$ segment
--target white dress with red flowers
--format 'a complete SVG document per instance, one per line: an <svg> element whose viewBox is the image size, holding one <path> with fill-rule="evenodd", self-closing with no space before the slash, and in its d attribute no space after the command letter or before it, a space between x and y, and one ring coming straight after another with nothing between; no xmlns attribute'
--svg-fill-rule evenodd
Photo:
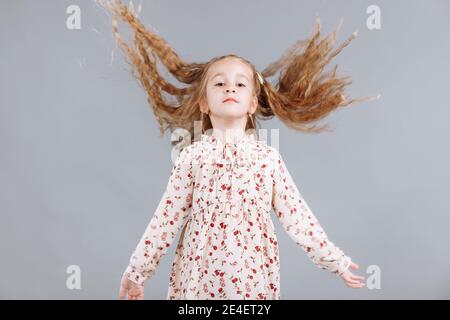
<svg viewBox="0 0 450 320"><path fill-rule="evenodd" d="M301 195L287 169L279 151L248 133L236 143L224 143L214 135L202 134L201 139L183 148L174 164L166 190L152 218L132 255L126 272L128 279L140 284L153 275L164 255L178 233L182 229L176 250L169 281L168 299L281 299L279 275L280 265L277 238L271 216L272 209L289 236L303 249L314 264L323 269L336 274L344 272L351 265L351 258L331 242Z"/></svg>

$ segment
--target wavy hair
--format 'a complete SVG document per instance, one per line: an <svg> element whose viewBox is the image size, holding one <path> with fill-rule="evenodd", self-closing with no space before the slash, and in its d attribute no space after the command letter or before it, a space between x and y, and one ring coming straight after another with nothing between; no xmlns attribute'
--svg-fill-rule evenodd
<svg viewBox="0 0 450 320"><path fill-rule="evenodd" d="M348 99L345 93L346 87L352 83L349 77L336 74L337 65L329 72L323 70L336 55L356 37L356 31L335 49L336 35L339 28L322 38L321 33L320 20L317 19L315 30L309 38L297 41L284 52L279 59L269 65L259 73L263 79L262 85L258 79L258 71L250 61L234 54L223 55L201 63L184 61L170 45L160 36L146 28L137 17L131 1L128 6L121 0L97 0L111 14L113 31L116 44L124 53L127 61L131 66L133 76L138 80L147 93L147 99L158 121L161 135L168 129L172 132L180 127L188 131L191 138L190 143L194 141L194 124L203 118L199 103L206 95L207 72L214 63L223 59L236 58L252 68L254 93L258 98L258 106L250 121L247 121L246 129L257 129L260 120L266 120L276 116L289 128L308 133L319 133L329 129L328 124L318 127L315 123L339 107L349 106L357 102L372 100L373 97L354 99ZM157 69L158 59L174 78L188 86L183 88L175 86L167 81ZM119 21L126 23L132 29L132 47L123 41L119 28ZM213 128L208 116L203 122L202 132ZM267 78L275 76L278 71L279 75L274 84L268 83Z"/></svg>

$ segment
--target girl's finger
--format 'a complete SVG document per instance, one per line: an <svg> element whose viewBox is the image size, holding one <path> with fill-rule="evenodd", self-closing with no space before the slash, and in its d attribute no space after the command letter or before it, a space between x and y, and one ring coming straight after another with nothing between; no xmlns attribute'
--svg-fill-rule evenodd
<svg viewBox="0 0 450 320"><path fill-rule="evenodd" d="M126 291L124 286L121 286L120 288L119 295L119 299L124 299L126 295Z"/></svg>
<svg viewBox="0 0 450 320"><path fill-rule="evenodd" d="M353 275L351 275L351 278L357 280L362 280L365 278L363 276Z"/></svg>
<svg viewBox="0 0 450 320"><path fill-rule="evenodd" d="M344 274L343 277L345 280L353 278L351 277L354 275L350 272L348 272Z"/></svg>
<svg viewBox="0 0 450 320"><path fill-rule="evenodd" d="M359 276L354 274L350 272L348 272L348 277L354 280L363 280L364 278L363 276Z"/></svg>
<svg viewBox="0 0 450 320"><path fill-rule="evenodd" d="M352 274L354 273L349 272L350 277L355 278L361 278L363 277L356 274Z"/></svg>
<svg viewBox="0 0 450 320"><path fill-rule="evenodd" d="M347 283L347 286L351 288L360 288L364 286L364 284L360 283L361 284Z"/></svg>
<svg viewBox="0 0 450 320"><path fill-rule="evenodd" d="M358 269L359 267L360 266L355 263L353 261L350 267L353 269Z"/></svg>
<svg viewBox="0 0 450 320"><path fill-rule="evenodd" d="M358 284L360 283L360 281L351 279L352 278L350 278L346 279L346 281L347 283Z"/></svg>

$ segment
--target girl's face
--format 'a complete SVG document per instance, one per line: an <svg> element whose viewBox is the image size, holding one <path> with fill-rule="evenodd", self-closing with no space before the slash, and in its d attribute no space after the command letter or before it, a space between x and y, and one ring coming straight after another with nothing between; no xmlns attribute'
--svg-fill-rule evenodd
<svg viewBox="0 0 450 320"><path fill-rule="evenodd" d="M239 60L234 58L228 58L215 63L209 68L207 76L206 92L206 104L204 100L199 104L203 112L210 112L210 118L219 121L233 121L240 120L241 123L248 118L248 113L254 113L257 106L257 98L254 94L253 77L252 69L247 65ZM232 99L227 101L225 99Z"/></svg>

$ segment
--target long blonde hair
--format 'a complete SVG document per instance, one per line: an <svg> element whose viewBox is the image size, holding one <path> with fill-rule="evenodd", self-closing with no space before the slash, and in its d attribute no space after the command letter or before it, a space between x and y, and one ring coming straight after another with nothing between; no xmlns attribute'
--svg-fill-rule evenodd
<svg viewBox="0 0 450 320"><path fill-rule="evenodd" d="M297 41L282 54L280 58L259 72L264 80L262 85L258 80L256 67L249 61L234 54L220 56L203 63L185 62L163 38L147 29L136 16L133 8L124 4L123 0L114 1L98 0L101 5L111 13L113 30L116 43L124 52L127 61L131 66L133 76L138 79L147 93L148 101L158 121L161 137L168 128L171 132L181 127L189 132L192 143L194 139L194 121L200 121L203 115L200 109L199 102L206 94L207 73L212 64L226 58L235 58L247 64L253 71L254 94L258 97L258 107L251 120L247 122L246 130L259 124L258 120L266 120L276 116L286 125L292 129L310 133L318 133L329 129L328 125L318 127L314 123L323 118L339 107L348 106L355 103L374 99L370 97L355 99L348 99L345 94L345 88L352 83L348 76L336 76L337 64L331 72L324 72L325 66L355 38L356 32L334 50L337 29L321 40L320 33L320 22L318 18L315 30L309 38ZM189 86L183 88L177 87L164 79L156 68L158 59L178 81ZM123 41L119 29L119 20L127 23L133 31L133 48ZM280 71L277 82L273 85L266 80L273 75ZM213 127L208 117L203 120L205 131ZM170 101L163 96L163 92L176 98L176 101Z"/></svg>

